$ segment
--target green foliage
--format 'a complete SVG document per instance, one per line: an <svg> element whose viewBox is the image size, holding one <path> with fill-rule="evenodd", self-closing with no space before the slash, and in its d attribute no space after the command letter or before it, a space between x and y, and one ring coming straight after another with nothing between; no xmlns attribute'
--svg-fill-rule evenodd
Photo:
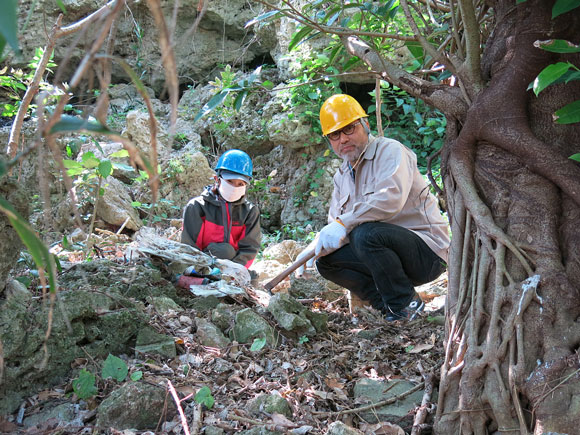
<svg viewBox="0 0 580 435"><path fill-rule="evenodd" d="M51 292L56 292L56 278L57 272L55 258L48 250L46 246L31 227L27 221L16 211L10 202L0 196L0 212L4 213L33 258L38 270L46 271L48 274L48 279L49 287Z"/></svg>
<svg viewBox="0 0 580 435"><path fill-rule="evenodd" d="M549 65L543 69L533 83L533 89L536 96L544 89L549 86L556 83L563 82L567 83L572 80L580 80L580 70L577 66L567 62L557 62L559 63ZM578 100L566 105L555 112L553 116L554 121L560 124L568 124L580 122L580 100ZM548 40L546 41L536 41L535 46L539 47L547 51L559 53L575 53L580 52L580 47L572 42L563 40ZM552 19L558 16L580 7L580 0L556 0L552 10Z"/></svg>
<svg viewBox="0 0 580 435"><path fill-rule="evenodd" d="M82 369L79 374L78 378L72 381L72 385L74 393L81 399L85 400L95 395L98 391L96 385L96 378L94 374L85 369Z"/></svg>
<svg viewBox="0 0 580 435"><path fill-rule="evenodd" d="M112 131L97 121L67 115L63 115L59 121L53 125L50 131L51 134L59 133L63 133L84 131L101 134L118 134Z"/></svg>
<svg viewBox="0 0 580 435"><path fill-rule="evenodd" d="M562 124L568 124L580 122L580 100L577 100L561 108L554 113L554 119L557 123Z"/></svg>
<svg viewBox="0 0 580 435"><path fill-rule="evenodd" d="M143 378L143 372L141 371L136 371L132 373L131 372L130 379L135 382Z"/></svg>
<svg viewBox="0 0 580 435"><path fill-rule="evenodd" d="M217 78L209 83L216 88L217 92L202 108L194 119L194 123L219 107L220 108L222 117L230 117L239 110L250 93L255 92L261 88L257 83L260 77L262 66L260 66L246 79L237 80L237 74L231 70L231 65L227 65L220 74L221 78Z"/></svg>
<svg viewBox="0 0 580 435"><path fill-rule="evenodd" d="M580 80L580 69L575 65L569 62L560 62L549 65L542 70L531 85L536 96L543 90L549 86L558 83L567 83L574 80ZM580 122L580 99L564 106L556 111L553 115L554 122L561 124L568 124ZM546 41L536 41L535 46L539 47L547 51L559 53L571 53L580 52L580 47L568 41L562 40L548 40ZM576 4L570 10L580 6L580 0L562 2L569 5ZM554 7L558 6L559 0Z"/></svg>
<svg viewBox="0 0 580 435"><path fill-rule="evenodd" d="M198 404L203 405L209 409L210 409L214 406L215 401L211 393L211 391L208 386L204 386L196 393L194 397L194 401Z"/></svg>
<svg viewBox="0 0 580 435"><path fill-rule="evenodd" d="M556 18L558 16L568 12L580 6L580 0L556 0L552 10L552 18Z"/></svg>
<svg viewBox="0 0 580 435"><path fill-rule="evenodd" d="M566 83L571 80L576 80L580 79L580 69L579 69L569 62L557 62L559 63L552 64L543 69L533 82L533 90L536 96L543 90L550 85L559 82L559 79L563 77L570 70L576 70L569 74L566 80Z"/></svg>
<svg viewBox="0 0 580 435"><path fill-rule="evenodd" d="M110 160L106 159L102 160L96 157L92 151L88 151L83 154L80 162L75 160L63 159L63 165L67 170L67 174L73 178L76 185L82 191L87 191L94 196L95 192L95 180L100 187L100 181L113 173L113 165ZM104 190L100 190L97 195L101 196L104 194Z"/></svg>
<svg viewBox="0 0 580 435"><path fill-rule="evenodd" d="M266 343L266 338L262 337L263 338L255 338L250 348L251 351L254 352L261 350L265 345Z"/></svg>
<svg viewBox="0 0 580 435"><path fill-rule="evenodd" d="M309 340L310 339L306 336L301 336L299 339L299 344L304 344L308 342Z"/></svg>
<svg viewBox="0 0 580 435"><path fill-rule="evenodd" d="M296 116L310 125L312 130L315 134L310 139L309 143L303 145L308 146L320 142L320 137L322 133L319 122L319 110L325 100L333 94L340 92L338 73L338 69L330 64L330 58L325 54L319 54L308 57L292 57L293 61L299 63L299 69L304 72L299 76L289 81L287 86L279 92L278 96L282 102L283 110L288 113L288 119L292 119Z"/></svg>
<svg viewBox="0 0 580 435"><path fill-rule="evenodd" d="M574 44L569 41L555 39L557 40L551 40L537 41L534 45L547 51L558 53L576 53L580 52L580 46Z"/></svg>
<svg viewBox="0 0 580 435"><path fill-rule="evenodd" d="M417 155L417 161L420 171L425 174L427 166L427 158L443 147L446 124L446 120L443 114L436 110L429 107L421 100L416 99L398 88L383 82L381 86L381 112L385 136L396 139L414 151ZM375 113L377 106L373 104L366 111L370 114ZM370 117L371 128L376 130L376 119ZM374 90L370 95L375 96Z"/></svg>
<svg viewBox="0 0 580 435"><path fill-rule="evenodd" d="M44 53L43 48L36 48L34 58L28 63L29 71L24 71L20 69L9 68L7 66L0 70L0 87L6 94L13 103L7 102L3 103L1 116L11 117L15 116L21 103L22 98L27 88L32 82L35 72ZM40 90L50 90L57 95L62 93L44 80L39 83ZM49 72L53 72L49 69L57 65L51 61L47 65ZM32 104L28 108L29 113L37 106ZM51 54L51 60L53 57Z"/></svg>
<svg viewBox="0 0 580 435"><path fill-rule="evenodd" d="M0 13L0 61L3 57L3 53L6 43L10 45L15 53L20 53L19 49L17 32L18 14L18 0L3 0L2 5L2 13Z"/></svg>
<svg viewBox="0 0 580 435"><path fill-rule="evenodd" d="M569 157L570 159L580 162L580 153L577 153Z"/></svg>
<svg viewBox="0 0 580 435"><path fill-rule="evenodd" d="M112 378L118 382L122 382L127 377L128 371L128 367L126 363L121 359L111 354L110 353L104 363L102 370L102 378L105 379Z"/></svg>

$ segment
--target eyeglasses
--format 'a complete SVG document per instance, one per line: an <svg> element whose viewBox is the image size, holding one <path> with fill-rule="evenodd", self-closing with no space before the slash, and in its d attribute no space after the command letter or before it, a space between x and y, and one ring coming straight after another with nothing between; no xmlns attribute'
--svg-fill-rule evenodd
<svg viewBox="0 0 580 435"><path fill-rule="evenodd" d="M329 139L334 141L339 139L341 135L341 133L343 133L348 136L353 134L356 128L357 124L360 124L360 121L356 121L338 130L334 131L328 134L327 136Z"/></svg>

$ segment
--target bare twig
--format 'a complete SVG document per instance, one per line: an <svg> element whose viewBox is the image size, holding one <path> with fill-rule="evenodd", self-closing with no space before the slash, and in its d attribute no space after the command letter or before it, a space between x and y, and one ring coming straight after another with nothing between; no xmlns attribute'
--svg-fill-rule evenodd
<svg viewBox="0 0 580 435"><path fill-rule="evenodd" d="M48 65L55 46L62 18L62 13L58 18L50 33L48 43L44 49L43 55L37 67L31 83L28 87L23 97L11 128L10 133L7 152L11 158L15 157L17 152L19 139L24 119L33 98L38 92L40 83Z"/></svg>
<svg viewBox="0 0 580 435"><path fill-rule="evenodd" d="M420 360L418 363L418 368L424 380L425 388L422 400L420 407L415 416L411 433L411 435L420 435L421 431L421 426L424 422L429 412L429 403L430 403L433 390L433 380L434 376L432 372L425 372L422 366Z"/></svg>
<svg viewBox="0 0 580 435"><path fill-rule="evenodd" d="M381 81L378 77L375 82L375 89L376 111L377 133L381 138L384 134L382 124L381 105L382 107L381 94L381 86L380 88Z"/></svg>
<svg viewBox="0 0 580 435"><path fill-rule="evenodd" d="M184 432L186 435L190 435L190 433L186 417L181 406L181 402L174 387L173 386L170 380L169 379L167 380L168 384L168 388L172 396L178 410L180 416L181 422Z"/></svg>
<svg viewBox="0 0 580 435"><path fill-rule="evenodd" d="M407 0L401 0L400 4L401 4L404 13L410 26L424 50L434 59L438 62L446 66L447 69L454 75L458 76L458 69L452 60L447 57L440 52L436 51L434 48L421 33L409 9L409 5Z"/></svg>
<svg viewBox="0 0 580 435"><path fill-rule="evenodd" d="M319 412L313 411L312 414L322 416L335 416L355 413L363 411L377 408L394 403L399 400L421 389L426 384L423 382L418 384L414 387L399 395L395 396L391 398L380 401L363 406L355 408L332 412Z"/></svg>

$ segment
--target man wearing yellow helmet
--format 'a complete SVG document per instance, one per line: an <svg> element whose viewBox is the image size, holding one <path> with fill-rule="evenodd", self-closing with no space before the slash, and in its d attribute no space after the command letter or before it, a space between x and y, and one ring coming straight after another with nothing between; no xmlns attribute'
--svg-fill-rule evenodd
<svg viewBox="0 0 580 435"><path fill-rule="evenodd" d="M326 100L320 111L320 120L323 133L334 151L344 161L334 177L334 187L329 210L328 223L318 234L312 245L315 249L316 266L322 276L350 290L386 314L386 320L414 319L425 306L413 287L432 281L444 271L450 243L447 224L441 215L436 198L431 194L425 181L418 170L414 152L395 140L371 135L366 112L355 99L348 95L340 94ZM299 276L305 271L303 266L298 271ZM314 258L305 265L313 266ZM300 255L306 255L307 249Z"/></svg>

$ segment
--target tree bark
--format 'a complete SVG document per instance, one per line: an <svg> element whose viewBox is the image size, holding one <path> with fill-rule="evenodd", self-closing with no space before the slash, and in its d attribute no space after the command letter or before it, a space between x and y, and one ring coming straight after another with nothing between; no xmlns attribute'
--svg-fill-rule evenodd
<svg viewBox="0 0 580 435"><path fill-rule="evenodd" d="M542 433L577 433L580 422L580 409L577 405L580 394L580 361L577 353L580 342L579 316L580 268L580 188L580 166L568 157L580 151L580 128L577 124L559 125L552 121L552 112L580 98L580 81L550 86L537 97L527 87L544 67L558 61L570 61L578 65L578 55L557 55L533 47L534 40L566 39L577 43L580 39L580 12L573 11L551 20L552 2L530 1L519 4L502 0L494 3L496 18L493 39L487 42L482 62L482 76L487 78L487 85L469 108L464 123L455 126L456 135L447 137L445 183L453 236L447 308L447 353L443 367L435 431L440 434L480 434L497 432Z"/></svg>

